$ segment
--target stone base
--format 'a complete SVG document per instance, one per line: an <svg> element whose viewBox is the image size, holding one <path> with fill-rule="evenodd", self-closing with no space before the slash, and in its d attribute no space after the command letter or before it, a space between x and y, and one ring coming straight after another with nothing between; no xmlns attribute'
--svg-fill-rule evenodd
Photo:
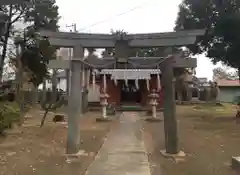
<svg viewBox="0 0 240 175"><path fill-rule="evenodd" d="M87 156L88 155L84 150L80 150L75 154L67 154L63 155L66 157L66 162L69 163L73 162L78 161L80 156Z"/></svg>
<svg viewBox="0 0 240 175"><path fill-rule="evenodd" d="M231 165L234 170L240 171L240 157L232 157L232 165Z"/></svg>
<svg viewBox="0 0 240 175"><path fill-rule="evenodd" d="M65 115L63 114L55 114L55 115L52 120L54 120L52 121L56 123L59 122L65 122Z"/></svg>
<svg viewBox="0 0 240 175"><path fill-rule="evenodd" d="M172 159L176 162L174 163L178 163L181 162L185 160L184 157L185 159L186 155L183 151L179 151L179 153L175 154L170 154L165 151L167 150L161 150L160 152L164 157Z"/></svg>
<svg viewBox="0 0 240 175"><path fill-rule="evenodd" d="M97 119L96 117L96 122L108 122L113 121L109 118L98 117Z"/></svg>
<svg viewBox="0 0 240 175"><path fill-rule="evenodd" d="M153 123L157 122L161 122L164 121L158 118L148 118L146 119L145 120L145 121Z"/></svg>

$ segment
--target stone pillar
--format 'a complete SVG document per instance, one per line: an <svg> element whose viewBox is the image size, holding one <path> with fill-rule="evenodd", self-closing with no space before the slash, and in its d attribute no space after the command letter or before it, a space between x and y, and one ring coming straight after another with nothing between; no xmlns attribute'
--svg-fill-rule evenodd
<svg viewBox="0 0 240 175"><path fill-rule="evenodd" d="M130 48L128 44L128 41L126 40L117 40L115 46L115 57L119 63L120 63L122 64L117 64L116 68L122 69L126 68L127 62L127 60L129 56Z"/></svg>
<svg viewBox="0 0 240 175"><path fill-rule="evenodd" d="M177 126L176 113L175 94L173 78L174 78L173 71L172 62L172 58L167 58L161 65L163 83L164 103L163 101L164 109L163 113L164 115L164 123L165 141L166 153L171 154L175 154L179 152L178 147L178 143Z"/></svg>
<svg viewBox="0 0 240 175"><path fill-rule="evenodd" d="M88 108L88 98L89 88L88 90L89 86L89 73L88 69L85 69L85 98L84 99L85 103L83 104L85 104L84 108L84 112L87 112Z"/></svg>
<svg viewBox="0 0 240 175"><path fill-rule="evenodd" d="M188 85L189 90L188 88L188 91L189 95L188 93L189 97L188 98L189 102L192 102L193 89L193 85L194 84L190 83Z"/></svg>
<svg viewBox="0 0 240 175"><path fill-rule="evenodd" d="M46 80L44 77L43 82L43 86L41 96L41 104L42 104L46 103L47 97L47 93L46 84Z"/></svg>
<svg viewBox="0 0 240 175"><path fill-rule="evenodd" d="M66 78L66 94L64 98L64 106L67 106L68 104L69 97L70 91L70 70L69 69L65 69L66 75L65 80ZM67 111L67 108L66 109Z"/></svg>
<svg viewBox="0 0 240 175"><path fill-rule="evenodd" d="M70 83L69 78L70 80L70 70L68 69L65 70L66 74L66 94L69 95Z"/></svg>
<svg viewBox="0 0 240 175"><path fill-rule="evenodd" d="M23 68L22 63L20 57L21 59L21 54L23 51L23 46L17 45L16 46L17 65L16 80L16 100L19 105L20 111L20 118L19 125L22 125L24 122L24 112L25 102L24 98L23 83ZM2 74L1 70L0 73L1 74ZM1 78L2 78L1 76L0 77ZM0 80L1 83L1 79Z"/></svg>
<svg viewBox="0 0 240 175"><path fill-rule="evenodd" d="M39 97L38 87L34 86L33 86L32 90L33 100L32 101L33 105L36 105L38 103Z"/></svg>
<svg viewBox="0 0 240 175"><path fill-rule="evenodd" d="M53 69L52 82L52 94L51 98L53 99L51 99L52 103L56 103L57 99L57 69Z"/></svg>
<svg viewBox="0 0 240 175"><path fill-rule="evenodd" d="M80 61L76 61L84 58L84 49L80 46L75 46L73 50L73 59L71 62L71 66L70 70L71 72L70 83L71 81L70 89L70 93L68 99L69 99L68 104L68 125L67 144L67 151L66 149L67 154L75 154L79 151L80 147L80 118L82 110L82 64Z"/></svg>
<svg viewBox="0 0 240 175"><path fill-rule="evenodd" d="M83 80L84 82L82 88L82 113L85 113L87 111L88 105L88 94L87 83L86 79L87 81L87 72L83 64L82 68L84 72L84 80Z"/></svg>
<svg viewBox="0 0 240 175"><path fill-rule="evenodd" d="M70 79L71 75L71 71L68 69L64 70L66 71L66 82L67 86L66 91L69 97L70 92L70 88L71 84L70 80L72 79ZM72 60L73 56L73 49L71 48L69 48L68 53L68 57L69 55L68 60Z"/></svg>

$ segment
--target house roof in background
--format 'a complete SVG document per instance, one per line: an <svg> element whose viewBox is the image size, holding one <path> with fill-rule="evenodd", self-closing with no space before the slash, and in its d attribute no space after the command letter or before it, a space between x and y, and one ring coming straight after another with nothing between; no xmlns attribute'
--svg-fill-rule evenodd
<svg viewBox="0 0 240 175"><path fill-rule="evenodd" d="M198 81L201 83L205 83L208 82L208 79L204 77L198 77Z"/></svg>
<svg viewBox="0 0 240 175"><path fill-rule="evenodd" d="M219 87L240 87L240 83L239 80L217 80L217 83Z"/></svg>

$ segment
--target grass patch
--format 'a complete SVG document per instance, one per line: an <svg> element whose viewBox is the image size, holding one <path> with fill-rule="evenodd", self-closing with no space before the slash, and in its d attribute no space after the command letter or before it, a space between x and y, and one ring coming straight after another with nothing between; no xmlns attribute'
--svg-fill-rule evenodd
<svg viewBox="0 0 240 175"><path fill-rule="evenodd" d="M143 126L144 130L144 136L146 148L151 170L153 175L157 175L161 174L166 175L200 175L204 174L209 175L238 175L230 167L231 156L240 156L239 148L240 140L240 128L236 121L235 114L236 116L236 107L231 104L223 104L223 106L219 106L204 104L184 106L181 105L177 106L178 132L180 149L184 151L187 155L183 161L176 162L164 158L158 151L165 148L164 127L164 123L154 123L154 124L145 122Z"/></svg>
<svg viewBox="0 0 240 175"><path fill-rule="evenodd" d="M20 111L18 106L17 103L9 102L7 103L0 103L0 135L4 135L4 133L5 129L12 128L12 124L19 121L20 117Z"/></svg>
<svg viewBox="0 0 240 175"><path fill-rule="evenodd" d="M236 118L237 109L235 105L225 103L225 104L220 105L206 104L200 104L188 106L177 106L177 115L182 117L191 118L197 121L201 121L218 123L225 122L230 122L237 119Z"/></svg>

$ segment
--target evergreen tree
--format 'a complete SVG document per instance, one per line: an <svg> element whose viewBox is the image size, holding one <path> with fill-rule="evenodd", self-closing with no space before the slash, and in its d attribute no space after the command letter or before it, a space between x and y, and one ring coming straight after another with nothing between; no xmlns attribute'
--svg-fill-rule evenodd
<svg viewBox="0 0 240 175"><path fill-rule="evenodd" d="M38 30L44 29L54 31L58 31L58 26L57 24L59 19L58 8L54 0L45 0L42 2L39 0L32 4L9 5L1 6L0 11L2 11L7 17L4 33L1 39L2 43L2 56L0 62L0 75L2 75L2 70L4 61L7 56L8 45L9 43L9 39L15 37L15 42L21 45L22 50L21 59L23 66L25 70L30 72L32 76L31 77L30 81L34 83L36 86L42 82L43 78L48 75L46 64L49 60L55 58L55 53L56 49L50 46L49 42L45 39L40 38L37 34ZM23 32L15 30L14 28L17 22L22 23L26 26ZM11 58L18 58L15 56Z"/></svg>
<svg viewBox="0 0 240 175"><path fill-rule="evenodd" d="M203 0L199 1L193 0L184 0L179 7L179 12L178 17L176 21L176 25L175 30L188 29L206 29L206 33L203 37L199 37L195 45L189 47L192 53L196 54L205 53L206 51L208 57L212 60L213 63L216 63L220 61L227 65L240 70L240 61L239 57L240 39L240 0Z"/></svg>
<svg viewBox="0 0 240 175"><path fill-rule="evenodd" d="M30 23L26 30L24 41L24 50L23 54L21 58L22 60L23 66L33 74L30 80L36 86L43 82L43 78L48 76L48 73L46 65L50 59L55 59L56 55L56 48L52 47L48 41L48 40L39 37L37 34L38 31L43 29L53 31L58 31L58 23L57 25L59 19L58 8L53 0L47 0L42 3L37 3L30 8L27 12L24 18L25 23Z"/></svg>

